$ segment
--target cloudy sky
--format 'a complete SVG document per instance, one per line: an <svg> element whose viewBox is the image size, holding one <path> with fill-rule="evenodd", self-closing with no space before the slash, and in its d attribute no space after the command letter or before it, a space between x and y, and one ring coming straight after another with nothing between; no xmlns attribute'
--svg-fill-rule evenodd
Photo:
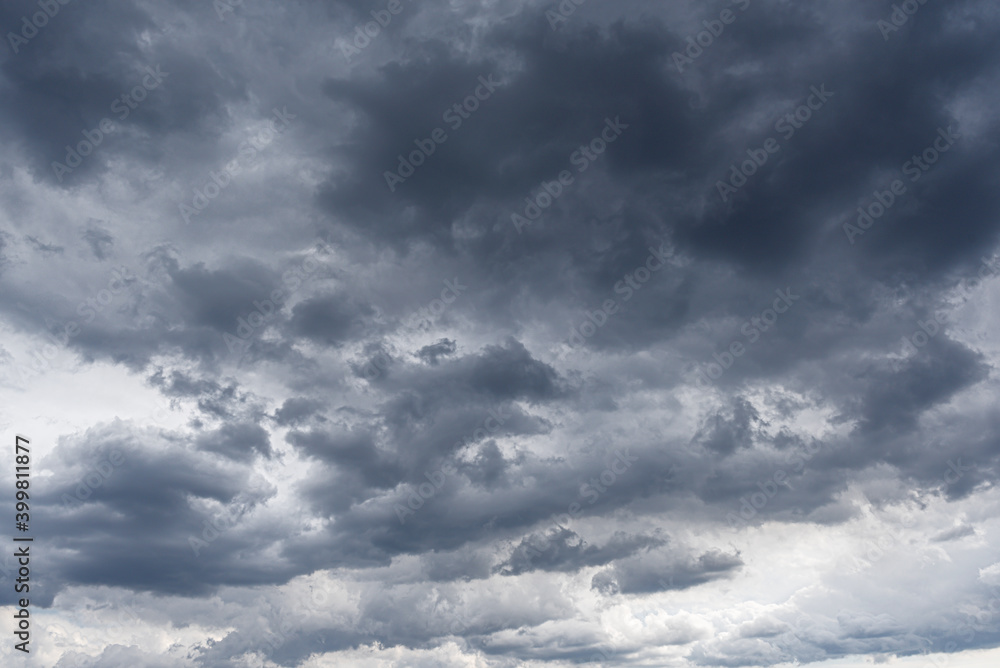
<svg viewBox="0 0 1000 668"><path fill-rule="evenodd" d="M0 462L6 489L13 490L15 433L31 439L31 655L22 654L4 626L3 664L62 668L730 666L997 666L1000 643L1000 425L996 366L1000 360L1000 165L1000 7L989 0L721 0L202 0L4 0L0 23L0 419L9 449ZM0 555L0 600L6 620L16 610L14 548ZM14 531L14 496L5 492L6 546Z"/></svg>

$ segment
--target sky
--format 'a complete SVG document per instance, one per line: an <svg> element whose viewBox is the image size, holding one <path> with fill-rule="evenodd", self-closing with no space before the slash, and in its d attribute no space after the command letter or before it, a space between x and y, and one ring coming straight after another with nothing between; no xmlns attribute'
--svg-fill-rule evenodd
<svg viewBox="0 0 1000 668"><path fill-rule="evenodd" d="M10 454L0 458L7 518L0 559L2 664L64 668L568 667L572 666L985 668L1000 663L1000 420L996 411L1000 354L1000 116L1000 6L987 0L672 0L114 0L5 0L0 13L0 426ZM30 531L15 526L15 436L30 441ZM32 536L30 592L16 593L15 537ZM18 649L13 614L30 611L29 653Z"/></svg>

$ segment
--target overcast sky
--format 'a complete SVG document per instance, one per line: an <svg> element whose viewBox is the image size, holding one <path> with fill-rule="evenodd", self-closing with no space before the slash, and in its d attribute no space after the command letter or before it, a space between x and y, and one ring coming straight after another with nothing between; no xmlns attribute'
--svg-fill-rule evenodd
<svg viewBox="0 0 1000 668"><path fill-rule="evenodd" d="M11 445L17 433L32 439L32 654L18 652L4 624L3 664L71 668L663 666L929 666L984 668L1000 662L1000 425L996 366L1000 358L1000 115L1000 7L989 0L691 0L4 0L0 23L0 422ZM7 620L15 609L13 549L0 555L0 603ZM10 491L13 454L0 463Z"/></svg>

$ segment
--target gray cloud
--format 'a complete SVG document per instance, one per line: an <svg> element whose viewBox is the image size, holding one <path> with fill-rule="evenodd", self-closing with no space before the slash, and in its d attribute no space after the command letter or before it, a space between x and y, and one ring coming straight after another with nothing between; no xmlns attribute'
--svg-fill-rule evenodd
<svg viewBox="0 0 1000 668"><path fill-rule="evenodd" d="M997 16L989 2L639 2L231 2L70 2L31 26L41 4L15 0L0 8L7 46L0 55L0 281L0 393L11 430L33 436L31 508L39 574L30 596L58 628L34 627L47 666L203 666L397 663L401 665L771 665L852 657L855 662L996 649L995 502L1000 445L995 396L998 215L996 144ZM110 609L135 606L130 636L106 630ZM290 120L278 133L267 124L277 109ZM0 558L0 578L16 573Z"/></svg>

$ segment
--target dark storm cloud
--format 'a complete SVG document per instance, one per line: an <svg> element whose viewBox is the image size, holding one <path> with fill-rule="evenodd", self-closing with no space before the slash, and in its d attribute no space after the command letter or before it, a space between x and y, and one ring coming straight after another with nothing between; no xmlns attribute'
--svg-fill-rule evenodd
<svg viewBox="0 0 1000 668"><path fill-rule="evenodd" d="M576 455L571 462L542 458L523 451L513 458L506 457L489 442L479 447L470 463L429 459L423 464L411 466L412 455L403 456L404 483L388 494L364 506L354 505L365 488L345 473L317 472L303 492L321 513L339 512L338 525L324 535L315 536L296 546L294 552L311 565L318 556L344 564L366 563L372 565L384 563L393 555L425 553L429 550L450 550L502 537L521 542L526 530L563 535L563 524L574 518L605 515L631 502L675 488L676 470L651 454L644 452L641 467L627 449L601 457ZM600 558L612 553L603 548L587 548L586 557ZM417 490L430 484L431 492ZM613 469L621 474L609 479ZM572 545L566 548L571 552L579 547ZM541 560L554 558L550 553Z"/></svg>
<svg viewBox="0 0 1000 668"><path fill-rule="evenodd" d="M14 283L0 302L8 317L22 321L25 328L39 336L54 337L89 361L107 360L128 365L131 370L142 371L156 354L179 355L202 366L206 373L217 374L221 363L245 358L249 360L272 359L294 364L302 357L291 348L289 341L267 342L260 340L266 330L285 327L287 302L296 303L307 288L300 259L277 261L275 267L246 257L231 257L218 261L216 268L208 268L204 263L182 264L176 247L163 244L154 247L137 259L117 267L81 265L73 269L87 278L76 285L39 288L29 280ZM203 410L222 416L230 409L222 404L232 400L233 387L215 389L216 397L202 397ZM70 334L66 332L73 322L77 328ZM314 277L325 273L314 268Z"/></svg>
<svg viewBox="0 0 1000 668"><path fill-rule="evenodd" d="M75 440L58 445L49 462L57 474L38 497L38 523L50 533L58 556L53 557L49 579L39 600L51 604L52 596L68 584L102 584L163 593L201 594L223 584L274 582L288 577L289 571L256 558L234 570L231 561L254 540L243 527L250 512L274 493L259 483L251 484L251 471L244 466L188 449L178 437L117 422L93 428ZM225 453L228 459L246 460L237 429L223 429L209 445L233 450Z"/></svg>
<svg viewBox="0 0 1000 668"><path fill-rule="evenodd" d="M898 167L936 138L937 129L953 122L929 95L930 88L946 81L953 92L995 63L983 46L991 32L969 40L955 36L943 37L947 57L920 49L926 68L903 66L919 36L912 34L890 45L858 35L852 39L849 63L824 61L820 55L834 46L817 13L800 11L774 19L765 12L748 12L726 45L708 52L691 79L664 72L676 39L654 22L641 29L619 25L602 37L585 30L572 32L565 51L551 51L536 45L531 20L497 29L495 45L516 51L526 64L455 132L462 140L443 143L392 196L377 175L396 166L397 154L412 151L414 142L442 124L440 112L461 96L463 75L472 82L487 64L457 63L442 45L435 45L422 57L384 68L377 79L363 82L330 81L326 92L360 110L366 122L351 150L355 164L364 164L356 182L337 186L328 198L339 210L349 207L359 221L375 218L396 229L370 226L371 234L428 236L450 246L441 222L474 206L461 194L472 190L517 208L515 197L554 177L573 150L589 138L588 124L618 113L635 128L607 156L608 169L625 184L662 170L683 168L689 178L680 188L701 191L709 203L701 215L682 214L676 232L683 247L700 256L725 258L744 268L775 270L807 259L811 243L830 233L814 221L826 214L845 219L878 183L870 178L875 169ZM977 203L963 223L970 233L941 235L942 226L911 220L897 225L909 251L888 254L887 260L904 269L916 261L942 268L966 259L996 235L989 222L997 201L982 185L992 178L975 149L958 147L916 185L917 197L931 197L921 209L939 212L938 202L965 199ZM747 158L737 146L757 147L767 134L722 140L733 118L776 96L787 101L787 109L775 109L771 126L811 96L811 87L826 83L832 95L808 123L789 137L766 178L753 178L727 210L718 199L713 183L727 175L730 162ZM423 227L402 229L390 211L413 202L428 220ZM766 75L723 76L726 64L748 57L763 63ZM690 108L688 87L695 78L705 102L698 110ZM550 229L561 224L554 210L534 227ZM783 70L768 64L788 63L788 52L799 49L796 64ZM503 236L514 236L505 216L495 209ZM496 263L506 247L494 241L487 255ZM522 169L499 171L498 164L519 165L526 155L531 159ZM536 252L546 253L545 233L532 240ZM872 251L881 250L879 238L865 239ZM881 261L870 268L881 275L889 268ZM884 220L878 236L895 234ZM930 10L924 18L948 11L941 5ZM586 108L571 103L578 98L594 101ZM776 137L796 129L785 122ZM667 230L647 221L659 237ZM862 67L868 61L880 62L880 68ZM869 165L869 173L855 169L858 164Z"/></svg>
<svg viewBox="0 0 1000 668"><path fill-rule="evenodd" d="M263 417L263 411L259 401L251 394L240 390L237 384L231 381L224 385L207 378L197 378L182 371L174 370L167 374L164 369L160 368L147 379L150 385L157 388L167 397L183 399L188 398L197 400L197 407L206 417L218 419L231 419L240 418L259 422Z"/></svg>
<svg viewBox="0 0 1000 668"><path fill-rule="evenodd" d="M26 239L38 252L44 255L61 254L65 251L64 247L52 244L44 243L35 237L28 235Z"/></svg>
<svg viewBox="0 0 1000 668"><path fill-rule="evenodd" d="M417 351L417 356L421 359L432 365L436 365L441 357L444 357L455 353L456 349L455 341L447 339L442 339L436 343L426 346Z"/></svg>
<svg viewBox="0 0 1000 668"><path fill-rule="evenodd" d="M474 460L469 464L462 464L459 469L472 483L490 489L497 485L509 482L508 474L513 463L506 459L495 441L490 440L484 443L479 447Z"/></svg>
<svg viewBox="0 0 1000 668"><path fill-rule="evenodd" d="M945 542L957 540L969 536L977 535L976 530L971 526L967 525L963 525L942 532L931 538L932 542Z"/></svg>
<svg viewBox="0 0 1000 668"><path fill-rule="evenodd" d="M589 545L576 533L568 529L561 530L545 536L536 534L526 537L517 545L509 558L497 567L496 571L504 575L512 576L536 570L573 572L589 566L601 566L665 544L665 538L638 535L633 537L619 532L602 546Z"/></svg>
<svg viewBox="0 0 1000 668"><path fill-rule="evenodd" d="M417 485L427 482L427 475L439 470L465 447L476 446L476 456L469 462L452 462L461 475L476 484L492 488L503 482L511 464L487 438L547 433L552 426L511 402L523 400L539 405L561 400L566 394L553 368L533 358L525 346L512 339L501 345L486 347L483 351L450 358L432 366L398 360L391 373L373 383L385 397L376 418L361 415L351 418L356 426L333 432L322 430L289 432L288 441L304 454L335 465L337 485L328 485L324 474L317 474L307 487L307 496L320 507L346 509L349 503L359 501L378 490L389 489L402 482ZM430 513L404 529L397 524L387 529L407 533L421 522L437 523L436 515ZM448 530L442 525L424 539L433 541L438 531ZM442 500L452 493L443 488Z"/></svg>
<svg viewBox="0 0 1000 668"><path fill-rule="evenodd" d="M101 2L88 4L69 3L17 53L8 53L0 66L6 93L0 108L9 138L22 145L37 178L63 185L77 185L98 177L117 153L156 159L169 153L159 140L172 133L204 133L224 119L224 104L245 95L239 77L222 76L198 57L172 41L141 4L133 2ZM35 2L15 2L4 7L3 25L19 25L22 17L39 11ZM93 152L79 151L80 161L73 165L66 147L73 149L88 139L84 132L95 138ZM145 31L153 35L154 47L142 47L137 37ZM52 167L55 161L70 169L60 173Z"/></svg>
<svg viewBox="0 0 1000 668"><path fill-rule="evenodd" d="M568 52L546 51L536 40L545 34L537 20L521 19L494 32L495 47L512 51L525 59L525 67L513 75L502 74L499 62L462 60L442 43L428 43L421 56L383 68L375 79L362 81L330 80L325 89L332 98L359 110L367 121L358 131L359 135L347 148L353 161L362 167L353 181L330 186L324 200L336 211L352 212L355 223L386 239L428 238L448 248L453 243L444 222L482 205L502 231L500 238L489 241L504 256L511 255L503 236L512 236L508 206L523 207L521 200L545 179L553 180L560 170L571 168L570 155L602 131L606 118L620 116L628 122L655 119L658 126L671 128L665 133L642 123L644 137L631 139L632 150L679 157L682 146L697 139L688 133L691 114L677 86L658 71L657 62L667 54L657 32L617 26L607 39L590 33L577 36ZM451 135L395 193L390 193L382 173L398 169L398 155L414 151L414 141L430 136L438 126ZM480 75L502 83L465 120L448 110L476 91ZM411 204L417 206L417 226L402 227L396 212ZM556 239L533 243L542 252L552 251ZM575 103L582 98L589 101L585 106ZM630 77L616 76L626 70Z"/></svg>
<svg viewBox="0 0 1000 668"><path fill-rule="evenodd" d="M531 404L547 404L569 396L570 390L552 367L534 358L521 342L510 338L501 344L486 346L481 352L451 357L433 366L396 360L387 373L374 379L372 385L386 396L381 408L379 423L388 429L388 437L401 459L409 461L408 468L428 465L435 458L446 456L467 444L477 442L489 435L542 433L549 428L543 420L531 415L511 402L525 401Z"/></svg>
<svg viewBox="0 0 1000 668"><path fill-rule="evenodd" d="M982 362L981 357L961 344L945 338L930 340L924 353L907 361L905 367L898 372L890 375L876 372L865 395L862 399L861 429L866 432L873 432L885 429L912 429L919 415L931 407L947 400L958 391L986 377L988 369Z"/></svg>
<svg viewBox="0 0 1000 668"><path fill-rule="evenodd" d="M633 557L614 564L612 568L594 576L592 586L603 594L640 594L678 589L684 589L729 576L743 566L743 561L738 554L728 554L715 550L696 557L658 554L654 553L641 557Z"/></svg>
<svg viewBox="0 0 1000 668"><path fill-rule="evenodd" d="M272 457L272 452L267 431L255 424L235 423L229 423L212 432L202 434L197 441L198 446L203 450L217 453L237 461L249 462L258 454L268 458Z"/></svg>
<svg viewBox="0 0 1000 668"><path fill-rule="evenodd" d="M870 264L855 262L859 268L883 278L888 272L920 268L936 270L970 259L984 244L995 240L996 230L987 211L995 210L998 201L980 185L992 168L983 169L977 148L958 145L915 185L899 171L906 161L935 141L938 129L955 123L931 91L944 84L954 95L996 62L982 40L992 39L993 26L974 36L937 33L935 50L921 50L935 19L941 21L950 8L939 5L928 8L919 29L887 44L861 33L851 39L848 61L824 62L821 55L833 47L834 36L823 32L816 13L799 12L783 17L786 43L776 49L766 26L772 22L765 12L750 13L731 50L713 49L706 57L728 59L749 56L762 65L761 75L727 79L720 69L708 69L716 79L707 85L732 84L707 94L707 113L746 109L764 96L777 94L791 103L774 117L772 123L804 101L812 85L825 84L834 96L783 144L774 164L762 168L768 177L752 176L728 208L720 206L718 193L709 194L713 213L683 235L694 247L756 268L785 266L808 257L809 241L828 234L819 226L808 224L824 212L854 222L856 205L871 201L871 191L889 185L874 175L884 170L893 172L911 188L911 197L923 202L903 215L894 210L877 228L878 242L868 246L858 240L859 251L882 256ZM938 224L942 201L961 201L960 190L973 203L958 230ZM730 161L746 159L744 150L733 151L717 169L719 179L726 179ZM798 52L794 64L782 71L771 66L788 60L786 48L794 46ZM746 148L758 148L768 133L744 136ZM842 243L837 237L844 234L838 225L829 242ZM878 67L863 67L864 62L876 62ZM911 57L919 52L916 70Z"/></svg>
<svg viewBox="0 0 1000 668"><path fill-rule="evenodd" d="M303 301L293 307L289 326L293 333L327 345L338 346L356 337L365 319L369 319L376 314L370 305L361 303L347 295L341 294L332 294Z"/></svg>
<svg viewBox="0 0 1000 668"><path fill-rule="evenodd" d="M491 346L459 372L468 374L464 380L472 387L497 399L523 398L529 401L549 400L559 396L562 392L558 385L558 374L552 367L534 359L526 348L519 341L509 340L502 345Z"/></svg>
<svg viewBox="0 0 1000 668"><path fill-rule="evenodd" d="M316 413L323 406L322 402L304 397L289 398L285 400L280 409L275 412L274 419L279 425L286 426L290 426L298 424Z"/></svg>
<svg viewBox="0 0 1000 668"><path fill-rule="evenodd" d="M104 260L108 258L114 246L114 237L107 230L94 226L84 231L82 236L90 247L95 257L99 260Z"/></svg>
<svg viewBox="0 0 1000 668"><path fill-rule="evenodd" d="M382 352L371 359L378 362L379 356L387 358L381 366L388 366L387 373L370 376L370 364L355 366L357 374L384 389L397 389L400 385L427 384L426 391L432 393L429 398L433 402L439 401L444 395L459 391L471 392L479 398L500 401L523 399L530 401L543 401L557 398L571 391L551 366L534 358L524 345L512 336L498 344L486 346L480 353L450 359L442 363L437 360L442 356L451 356L457 350L455 341L443 340L415 351L417 358L424 359L433 358L435 369L405 364L404 360Z"/></svg>
<svg viewBox="0 0 1000 668"><path fill-rule="evenodd" d="M571 99L613 100L622 116L632 120L631 133L609 151L605 164L623 188L655 208L671 205L670 195L647 194L631 184L665 169L682 169L688 180L666 192L704 195L709 202L703 212L682 212L671 234L695 257L724 259L740 270L773 271L811 263L815 242L842 234L817 222L828 215L844 222L875 184L856 164L897 169L935 137L938 127L952 122L943 108L934 105L927 89L943 80L956 92L980 70L993 65L981 43L948 36L946 59L921 51L933 74L929 81L901 62L912 49L906 40L887 45L858 34L852 41L851 63L823 61L820 54L834 46L816 13L801 10L775 19L766 12L747 13L728 39L698 61L698 73L685 78L652 66L669 62L670 49L680 46L663 26L617 27L605 37L582 31L570 32L567 50L556 52L535 46L528 20L496 30L495 42L520 54L527 63L459 129L463 140L445 144L390 198L375 176L440 122L433 113L448 106L438 83L455 67L440 46L425 57L384 69L380 79L361 83L331 82L327 91L359 108L370 125L359 125L355 161L366 164L370 191L366 210L382 210L415 202L431 225L440 225L442 207L472 210L452 194L464 189L434 187L436 183L462 184L482 172L475 192L493 192L489 199L508 205L492 207L504 242L489 232L465 247L501 270L513 252L573 258L577 282L607 289L624 273L640 265L648 244L672 231L638 206L626 213L614 254L599 255L578 242L579 217L564 215L554 207L531 229L531 250L519 243L507 222L515 197L552 176L585 136L584 108L566 104ZM788 102L777 106L765 131L811 96L811 87L828 82L833 95L808 123L787 140L765 177L757 177L740 191L739 201L725 211L712 186L743 153L729 128L734 118L777 97ZM989 214L963 218L963 225L980 225L980 243L953 246L962 233L925 240L901 221L898 236L918 254L947 249L953 260L936 262L941 269L966 260L991 238ZM895 250L885 254L874 234L849 250L844 238L844 261L879 280L895 271L921 261L914 253ZM991 178L972 148L957 147L932 171L910 188L919 196L931 189L934 197L965 199L931 184L953 171L965 169L959 179L970 185ZM769 63L787 63L793 49L802 51L793 68L766 67L767 75L747 75L735 80L722 75L726 64L749 58ZM529 168L511 172L524 179L514 186L493 166L517 160L516 154L532 156ZM468 150L487 142L494 145L487 160L471 158L453 168L449 151ZM666 313L694 318L688 299L676 295ZM705 107L691 110L688 89L697 80ZM366 190L340 185L356 209ZM531 287L544 290L559 279L539 274ZM657 322L647 315L643 327L627 336L642 337ZM755 148L768 134L743 136L746 147ZM992 195L981 190L971 200L991 207ZM402 218L386 212L376 217L398 228ZM391 109L413 109L414 103L422 106L402 120ZM449 246L443 230L425 232ZM869 264L865 257L875 251L885 258ZM879 222L879 234L891 234L887 220ZM859 65L873 60L884 65L875 69ZM943 210L930 202L920 209ZM418 228L408 227L404 234L418 234ZM371 235L383 227L369 225Z"/></svg>
<svg viewBox="0 0 1000 668"><path fill-rule="evenodd" d="M743 398L736 398L733 403L731 416L720 414L714 415L695 437L695 441L704 447L723 455L731 454L738 448L752 447L754 434L753 425L761 421L759 414L753 406Z"/></svg>
<svg viewBox="0 0 1000 668"><path fill-rule="evenodd" d="M164 370L160 369L148 379L151 384L160 388L164 395L178 397L200 397L204 395L216 395L226 398L234 398L236 389L232 384L224 388L215 381L207 379L197 379L180 371L173 371L167 380Z"/></svg>
<svg viewBox="0 0 1000 668"><path fill-rule="evenodd" d="M222 591L221 619L182 624L223 633L189 650L201 666L231 666L279 616L262 607L295 577L322 573L340 584L336 603L263 656L290 667L315 654L370 645L475 654L490 662L589 661L609 630L628 637L614 662L658 662L657 649L674 644L693 665L757 665L934 648L995 646L994 633L954 634L959 612L988 605L974 569L988 567L989 518L957 511L987 504L1000 466L1000 429L991 414L991 306L946 320L915 350L899 344L938 311L959 312L953 288L967 284L998 241L995 93L1000 25L986 2L927 3L886 40L876 26L898 3L753 2L681 72L675 54L729 3L582 3L564 25L549 26L556 3L411 1L348 63L341 50L387 2L235 3L222 21L211 3L145 1L68 3L26 44L0 54L0 186L11 230L0 231L0 310L19 363L102 292L120 262L133 276L62 345L72 357L57 373L110 374L120 365L187 414L183 431L105 423L65 438L44 463L52 473L38 494L38 525L52 549L39 604L84 585L174 595L191 607ZM941 550L927 611L911 604L895 554L865 574L834 572L761 614L731 595L768 570L782 532L814 531L825 540L858 516L854 493L879 511L904 503L933 530L905 545ZM184 227L176 208L231 160L273 106L288 104L296 124ZM632 608L693 587L708 607L658 629ZM62 180L51 168L106 117L117 124ZM113 645L100 648L99 665L157 665L145 651ZM19 0L0 7L0 26L16 30L36 2ZM741 183L730 182L732 169L759 155L770 137L780 146ZM668 521L699 537L698 547L676 544L652 529ZM321 234L316 272L287 282ZM469 286L431 317L444 280ZM579 156L610 127L622 130L592 161ZM429 653L392 659L411 666L461 661ZM886 210L859 233L846 232L875 201ZM400 164L429 142L435 149L409 174ZM812 546L793 543L788 569L803 567ZM593 602L621 610L621 619L592 615ZM541 214L517 228L532 199ZM885 205L894 178L906 188ZM910 615L882 615L883 601ZM573 179L551 194L562 169ZM795 615L814 624L792 630Z"/></svg>
<svg viewBox="0 0 1000 668"><path fill-rule="evenodd" d="M307 456L319 459L336 465L338 469L350 475L358 474L368 486L385 488L393 486L399 479L399 474L394 465L386 460L378 451L372 434L361 430L333 433L291 431L286 439Z"/></svg>
<svg viewBox="0 0 1000 668"><path fill-rule="evenodd" d="M235 330L234 323L247 315L254 300L265 300L278 279L265 266L251 262L241 262L230 270L211 270L199 264L186 269L175 267L170 274L180 303L189 310L184 320L192 325L202 325L221 331Z"/></svg>

